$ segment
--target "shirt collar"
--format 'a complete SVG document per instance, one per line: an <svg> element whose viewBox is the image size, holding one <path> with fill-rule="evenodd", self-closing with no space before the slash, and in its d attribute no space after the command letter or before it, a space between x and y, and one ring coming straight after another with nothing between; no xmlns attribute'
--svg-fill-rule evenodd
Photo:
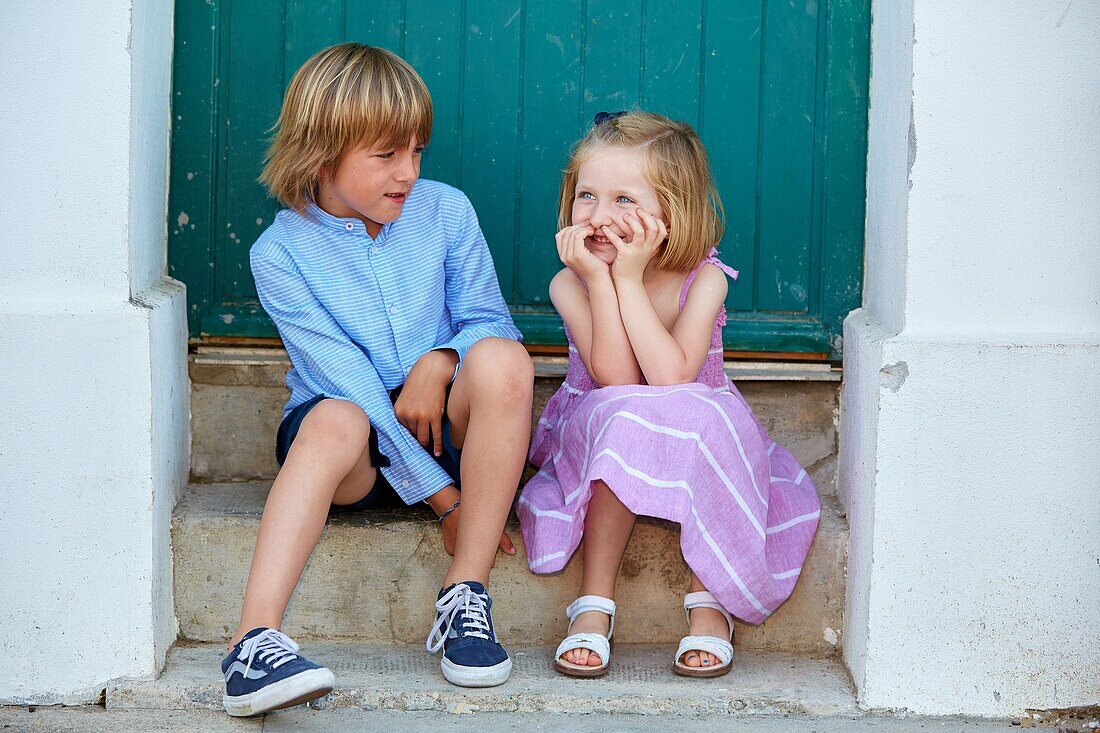
<svg viewBox="0 0 1100 733"><path fill-rule="evenodd" d="M355 217L343 218L334 216L325 211L314 203L309 203L305 210L306 217L327 228L347 233L355 232L366 235L366 228L362 221ZM394 222L390 222L383 225L379 234L379 238L388 232Z"/></svg>

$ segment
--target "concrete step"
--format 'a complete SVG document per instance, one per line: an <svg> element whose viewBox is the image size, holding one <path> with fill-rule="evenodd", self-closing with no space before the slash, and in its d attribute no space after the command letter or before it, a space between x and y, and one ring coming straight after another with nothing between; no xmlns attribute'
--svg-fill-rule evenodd
<svg viewBox="0 0 1100 733"><path fill-rule="evenodd" d="M432 619L433 604L447 561L434 513L422 506L393 511L340 516L329 523L295 593L282 628L296 638L369 643L423 643ZM172 521L175 601L181 638L200 641L223 641L236 626L268 482L190 485L178 505ZM792 652L816 657L836 654L842 622L848 525L835 500L826 497L815 540L792 598L761 626L739 625L735 643L739 650ZM679 552L677 525L644 517L638 524L624 560L619 586L616 640L622 643L675 643L686 631L681 599L688 585L688 572ZM564 607L576 597L581 567L577 557L559 575L537 576L528 571L517 524L513 520L508 528L520 551L514 558L500 554L491 581L497 630L506 644L555 645L565 633Z"/></svg>
<svg viewBox="0 0 1100 733"><path fill-rule="evenodd" d="M805 733L809 731L828 731L832 733L913 733L917 731L941 733L1004 733L1021 730L1021 721L964 718L922 718L877 712L860 716L746 715L732 716L662 714L630 715L608 713L566 714L555 712L483 712L455 707L461 712L407 711L350 708L316 710L304 705L252 719L234 719L219 710L192 708L177 710L108 709L97 706L36 708L0 708L0 726L15 733L103 733L177 733L181 731L200 731L204 733L239 733L246 731L269 733L296 733L300 731L356 733L363 731L409 731L501 733L536 731L543 733L690 733L719 730L725 733ZM1057 729L1063 733L1095 733L1095 725L1076 721Z"/></svg>
<svg viewBox="0 0 1100 733"><path fill-rule="evenodd" d="M304 645L302 653L334 670L338 688L313 707L327 710L356 709L384 711L438 711L456 713L532 712L675 715L804 715L848 718L859 714L847 673L837 660L807 659L785 654L738 653L731 674L714 679L686 679L671 673L672 647L616 645L611 670L604 678L583 680L564 677L551 669L552 648L511 648L514 668L508 683L492 689L463 689L448 684L440 674L438 657L428 656L422 646L368 645L319 643ZM107 710L145 710L220 709L223 688L217 665L225 651L220 644L179 645L170 652L164 673L156 681L117 680L108 685L105 698Z"/></svg>
<svg viewBox="0 0 1100 733"><path fill-rule="evenodd" d="M284 376L290 364L284 351L272 349L221 349L207 349L190 357L192 428L191 478L197 481L235 481L273 478L277 470L274 454L274 439L288 393L284 386ZM837 438L836 434L840 372L824 364L773 363L729 361L725 367L772 437L788 448L809 472L821 494L834 495ZM533 413L534 423L547 401L560 384L565 371L565 358L535 357L536 385Z"/></svg>

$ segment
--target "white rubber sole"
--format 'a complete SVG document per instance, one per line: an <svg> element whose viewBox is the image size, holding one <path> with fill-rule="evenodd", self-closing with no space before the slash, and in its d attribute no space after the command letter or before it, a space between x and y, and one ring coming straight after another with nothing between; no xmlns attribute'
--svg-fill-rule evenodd
<svg viewBox="0 0 1100 733"><path fill-rule="evenodd" d="M500 685L507 681L512 668L512 662L511 658L491 667L467 667L456 665L444 657L441 662L441 669L444 676L452 684L463 687L490 687Z"/></svg>
<svg viewBox="0 0 1100 733"><path fill-rule="evenodd" d="M223 695L223 707L231 717L248 717L304 703L323 696L332 691L335 683L333 672L326 668L319 668L306 671L267 686L249 694L232 697Z"/></svg>

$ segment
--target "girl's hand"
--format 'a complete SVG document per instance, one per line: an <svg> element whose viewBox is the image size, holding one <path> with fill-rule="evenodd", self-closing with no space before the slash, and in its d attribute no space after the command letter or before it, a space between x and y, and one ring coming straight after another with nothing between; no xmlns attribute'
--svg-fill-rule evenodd
<svg viewBox="0 0 1100 733"><path fill-rule="evenodd" d="M586 283L603 275L609 275L610 267L585 247L585 239L596 231L588 222L567 227L558 232L555 237L558 254L561 261Z"/></svg>
<svg viewBox="0 0 1100 733"><path fill-rule="evenodd" d="M634 214L626 214L623 218L623 224L633 232L629 243L619 237L607 226L603 227L603 232L614 245L617 252L616 258L611 268L611 273L617 280L641 278L648 264L668 236L667 228L664 222L654 217L639 207Z"/></svg>

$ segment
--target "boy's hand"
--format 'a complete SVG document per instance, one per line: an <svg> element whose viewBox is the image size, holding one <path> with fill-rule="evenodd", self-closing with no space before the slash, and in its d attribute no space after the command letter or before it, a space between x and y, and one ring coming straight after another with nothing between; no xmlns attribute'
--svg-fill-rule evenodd
<svg viewBox="0 0 1100 733"><path fill-rule="evenodd" d="M630 229L632 235L630 241L626 242L607 227L603 227L603 232L614 245L617 252L616 258L611 268L612 275L617 279L641 278L647 265L667 238L668 232L665 224L639 207L634 214L627 214L622 218L625 227Z"/></svg>
<svg viewBox="0 0 1100 733"><path fill-rule="evenodd" d="M586 283L590 282L594 278L609 274L609 267L585 247L585 239L594 233L594 228L586 222L564 228L555 237L559 259Z"/></svg>
<svg viewBox="0 0 1100 733"><path fill-rule="evenodd" d="M459 521L459 516L462 508L460 504L441 522L444 548L449 555L453 556L455 551ZM506 531L501 536L498 546L506 555L515 555L517 550Z"/></svg>
<svg viewBox="0 0 1100 733"><path fill-rule="evenodd" d="M458 525L458 517L461 511L461 504L446 516L441 523L444 545L444 550L453 557L456 545ZM427 502L438 515L449 510L460 497L458 490L453 486L448 486L428 498ZM506 532L500 537L499 548L507 554L514 555L517 550Z"/></svg>
<svg viewBox="0 0 1100 733"><path fill-rule="evenodd" d="M426 352L415 364L409 374L394 406L395 413L399 423L408 429L420 444L438 456L442 455L442 421L444 413L447 387L458 363L458 354L450 348Z"/></svg>

